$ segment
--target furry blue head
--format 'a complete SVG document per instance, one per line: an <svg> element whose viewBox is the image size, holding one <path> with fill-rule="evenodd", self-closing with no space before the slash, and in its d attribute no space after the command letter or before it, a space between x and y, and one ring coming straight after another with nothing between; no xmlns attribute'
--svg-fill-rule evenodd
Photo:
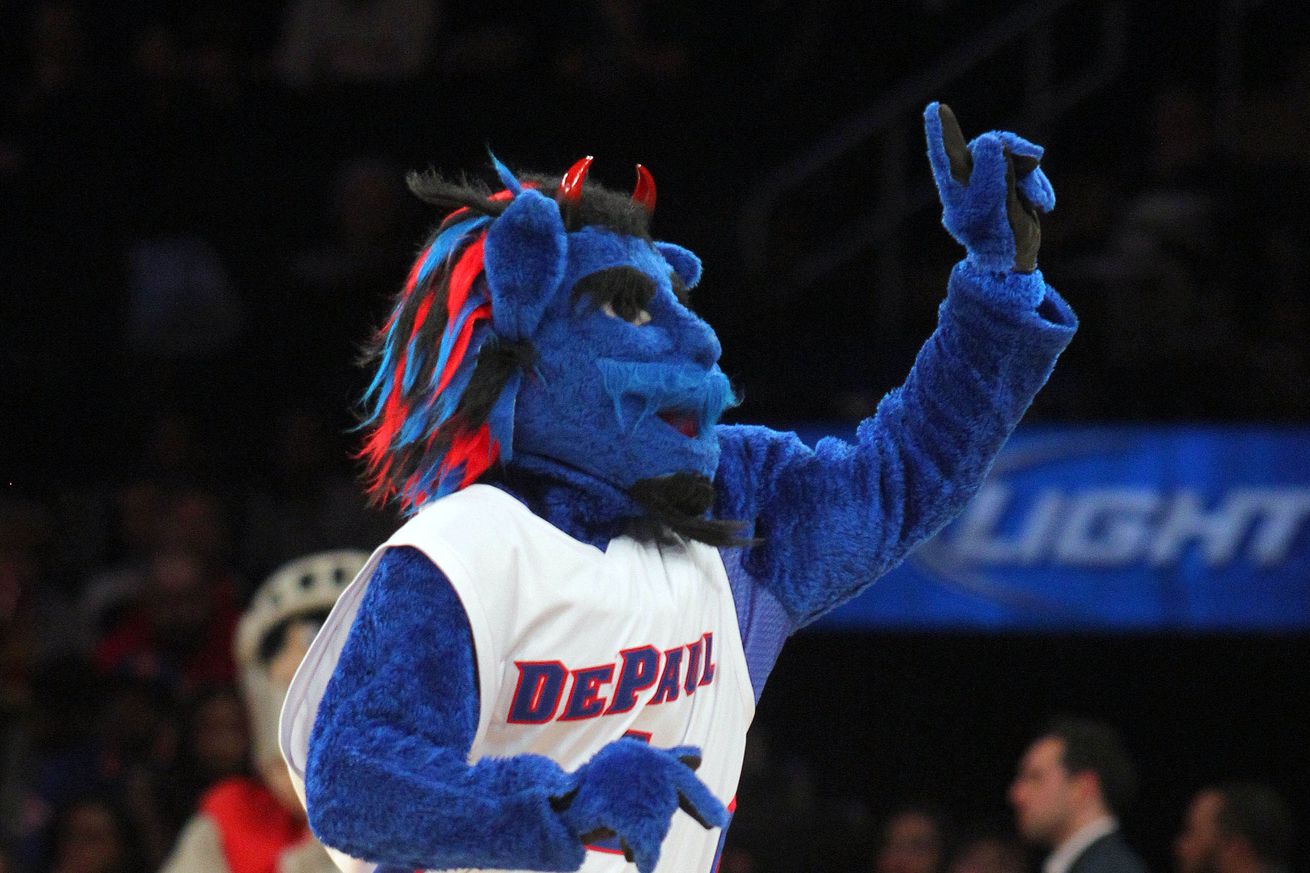
<svg viewBox="0 0 1310 873"><path fill-rule="evenodd" d="M488 301L486 336L476 342L477 369L492 355L505 378L488 383L497 396L456 404L436 390L437 378L410 380L409 385L436 393L424 400L412 396L406 409L433 408L447 411L432 433L455 422L468 433L485 421L459 420L458 405L499 412L501 422L510 422L513 440L493 437L490 451L511 466L588 479L628 494L641 483L688 475L708 483L717 468L719 448L714 425L735 397L718 364L721 349L713 330L688 308L687 291L699 282L701 267L695 255L680 246L652 240L647 229L655 195L650 176L640 167L638 189L631 198L584 181L589 159L576 165L559 184L540 178L517 179L496 160L496 168L506 189L498 193L432 178L410 180L418 195L437 205L462 207L446 220L447 228L474 217L482 271L468 299ZM391 462L383 477L399 484L417 475L423 482L441 481L423 472L450 459L415 452L403 463L383 446L377 446L377 459ZM415 505L477 479L463 474L413 501ZM405 386L407 380L379 371L375 384ZM455 246L445 257L457 268L463 249ZM419 424L410 431L422 435L431 429ZM515 350L507 369L504 348ZM476 371L463 383L479 385ZM377 351L386 370L385 348Z"/></svg>

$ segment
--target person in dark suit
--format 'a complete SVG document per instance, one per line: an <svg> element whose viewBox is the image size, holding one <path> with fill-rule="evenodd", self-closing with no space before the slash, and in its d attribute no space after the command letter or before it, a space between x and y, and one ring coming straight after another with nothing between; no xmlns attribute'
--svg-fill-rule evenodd
<svg viewBox="0 0 1310 873"><path fill-rule="evenodd" d="M1146 865L1120 835L1117 816L1135 796L1136 772L1115 731L1106 724L1084 719L1062 718L1053 722L1026 750L1008 794L1019 832L1027 840L1050 851L1043 865L1043 873L1147 873Z"/></svg>
<svg viewBox="0 0 1310 873"><path fill-rule="evenodd" d="M1192 799L1181 830L1173 844L1177 873L1274 873L1286 869L1291 847L1292 816L1288 808L1271 787L1257 783L1232 783L1202 789Z"/></svg>

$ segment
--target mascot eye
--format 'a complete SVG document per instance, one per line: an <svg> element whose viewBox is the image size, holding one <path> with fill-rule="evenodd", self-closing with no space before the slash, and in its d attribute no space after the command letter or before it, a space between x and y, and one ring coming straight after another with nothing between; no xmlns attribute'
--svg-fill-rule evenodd
<svg viewBox="0 0 1310 873"><path fill-rule="evenodd" d="M631 267L623 266L604 269L588 275L579 280L572 291L575 299L585 295L608 317L620 319L634 326L642 326L653 320L648 308L656 293L656 286L653 280L643 272Z"/></svg>
<svg viewBox="0 0 1310 873"><path fill-rule="evenodd" d="M652 318L649 312L630 301L621 301L611 302L607 301L601 305L601 311L607 316L621 319L635 326L641 326L650 322Z"/></svg>

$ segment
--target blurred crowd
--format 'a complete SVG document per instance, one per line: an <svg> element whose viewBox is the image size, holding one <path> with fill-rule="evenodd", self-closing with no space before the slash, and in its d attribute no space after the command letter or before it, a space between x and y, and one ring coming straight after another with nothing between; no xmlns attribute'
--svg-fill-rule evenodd
<svg viewBox="0 0 1310 873"><path fill-rule="evenodd" d="M281 564L310 552L351 547L370 550L390 533L395 521L366 507L354 481L326 464L332 442L324 421L302 410L279 417L277 460L257 482L220 482L205 470L209 444L184 417L162 417L151 430L137 466L120 479L62 492L55 501L0 497L0 774L0 835L8 870L104 873L158 869L203 793L223 778L251 772L252 733L238 688L234 641L238 619L260 581Z"/></svg>
<svg viewBox="0 0 1310 873"><path fill-rule="evenodd" d="M434 217L403 190L404 171L433 166L449 172L485 168L488 143L512 166L560 171L584 152L602 156L596 176L622 188L636 159L655 169L663 205L656 229L699 251L710 269L696 305L722 337L725 369L745 394L740 417L772 421L859 416L901 379L933 319L956 249L929 208L907 219L894 279L883 278L871 252L803 289L749 273L738 253L736 229L753 184L937 56L944 57L1011 4L952 0L840 10L828 0L719 6L712 15L689 3L597 0L553 10L532 3L486 4L433 0L308 0L182 3L9 2L0 2L0 248L5 293L0 301L0 391L14 414L5 443L22 478L72 478L119 470L133 460L126 450L160 412L184 411L220 438L214 464L242 472L280 410L295 403L317 410L341 434L361 381L352 361ZM1233 33L1225 29L1228 5L1167 2L1133 9L1121 73L1102 91L1028 134L1045 142L1061 205L1044 226L1043 269L1081 315L1084 327L1032 415L1068 419L1307 419L1310 215L1303 196L1310 173L1310 53L1294 36L1309 14L1292 2L1260 3ZM1010 52L945 89L969 130L1010 120L1023 98ZM867 189L847 174L837 180L859 203L816 196L778 206L792 228L841 233L879 191L870 169ZM1228 106L1216 92L1215 53L1236 56L1240 100ZM893 328L877 317L894 293L905 316ZM1076 69L1080 44L1052 37L1062 60ZM913 163L908 184L928 190L927 164ZM1192 29L1163 27L1183 16Z"/></svg>
<svg viewBox="0 0 1310 873"><path fill-rule="evenodd" d="M827 305L762 293L736 261L731 230L753 174L806 146L820 130L911 71L919 54L949 47L970 26L951 0L858 13L833 2L723 6L715 16L692 4L607 0L568 5L382 0L162 3L0 2L0 396L5 406L0 524L0 873L127 873L160 869L200 798L223 779L251 772L251 735L233 661L233 629L259 583L282 562L321 549L374 547L396 520L364 505L349 456L358 345L383 312L432 216L403 191L406 168L481 168L488 141L514 166L563 169L585 149L654 165L680 237L710 262L713 290L696 303L721 333L728 371L746 387L743 417L785 419L862 414L908 365L907 352L923 338L955 252L930 215L931 242L904 259L920 304L913 341L872 343L868 276L840 275ZM1047 132L1061 211L1044 228L1043 268L1083 317L1083 329L1035 413L1055 418L1310 420L1310 215L1298 193L1310 188L1310 53L1266 15L1244 38L1251 72L1237 118L1219 118L1199 58L1165 67L1167 79L1129 80ZM757 731L746 767L724 873L839 870L884 873L1036 873L1031 845L1054 838L1022 831L1024 768L1010 792L1021 822L957 822L941 804L919 799L878 814L872 799L819 800L807 765L777 753ZM1207 788L1180 818L1176 873L1274 873L1286 859L1285 810L1260 786ZM969 118L1001 117L984 83L958 89ZM1189 35L1157 34L1150 19L1138 23L1141 52ZM860 40L877 29L903 35L875 52ZM1063 758L1057 769L1073 781L1093 771ZM792 218L822 223L826 206ZM971 4L982 15L1004 9L1000 2ZM839 74L824 51L845 53Z"/></svg>
<svg viewBox="0 0 1310 873"><path fill-rule="evenodd" d="M1116 730L1110 724L1082 717L1057 716L1020 756L1009 790L999 786L1013 812L1012 820L968 820L935 798L894 801L886 797L879 812L865 798L821 801L814 796L813 778L798 761L782 766L768 754L763 730L751 733L735 816L720 869L727 873L768 873L788 871L823 873L1147 873L1148 868L1120 827L1120 817L1133 809L1137 786L1137 771ZM1287 873L1293 855L1294 817L1288 805L1271 786L1255 782L1229 782L1199 788L1185 810L1163 814L1178 821L1169 869L1174 873Z"/></svg>

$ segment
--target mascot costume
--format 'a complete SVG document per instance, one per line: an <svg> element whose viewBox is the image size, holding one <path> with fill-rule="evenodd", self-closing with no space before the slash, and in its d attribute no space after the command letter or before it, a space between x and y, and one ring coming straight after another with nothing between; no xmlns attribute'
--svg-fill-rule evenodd
<svg viewBox="0 0 1310 873"><path fill-rule="evenodd" d="M715 334L687 305L702 269L694 253L648 235L656 188L644 167L630 196L587 182L588 157L559 179L517 178L493 156L500 191L428 177L410 179L416 194L450 212L422 250L374 346L378 372L366 396L369 434L363 450L375 496L396 501L413 516L374 555L335 609L295 677L282 718L281 745L315 831L345 871L475 869L686 873L713 870L731 813L747 730L761 691L786 637L864 589L962 509L1072 336L1076 319L1036 269L1040 214L1055 204L1037 146L1007 132L989 132L966 144L949 109L933 103L926 114L930 158L949 230L968 252L952 273L938 323L903 386L885 397L851 443L827 438L811 450L792 434L716 423L733 399Z"/></svg>
<svg viewBox="0 0 1310 873"><path fill-rule="evenodd" d="M368 554L346 549L309 554L279 567L259 588L236 628L235 659L241 674L241 693L249 715L255 777L234 776L217 783L201 797L197 811L186 824L160 873L332 873L336 867L306 826L304 813L278 748L279 715L293 675L341 592L367 562Z"/></svg>

